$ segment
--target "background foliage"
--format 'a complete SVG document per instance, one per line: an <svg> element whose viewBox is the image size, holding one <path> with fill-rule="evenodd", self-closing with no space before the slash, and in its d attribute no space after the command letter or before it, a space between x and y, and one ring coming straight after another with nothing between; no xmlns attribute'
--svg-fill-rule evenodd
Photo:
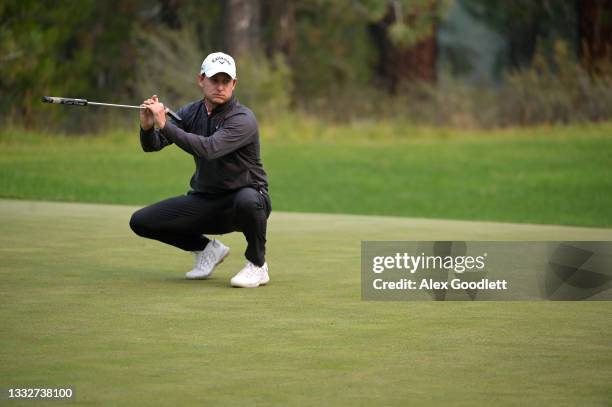
<svg viewBox="0 0 612 407"><path fill-rule="evenodd" d="M610 119L611 82L610 55L610 2L606 0L548 0L509 2L490 2L478 0L306 0L302 1L258 0L133 0L125 2L8 0L0 3L0 118L25 127L80 132L90 132L123 123L133 125L133 112L86 109L76 115L69 109L52 108L39 102L42 94L135 104L154 92L175 109L200 96L194 77L205 54L219 50L229 51L238 59L240 83L237 91L241 100L252 106L261 119L274 120L289 111L335 121L406 119L418 124L472 127L491 127ZM476 25L490 31L489 43L496 37L500 45L488 56L496 60L488 81L471 81L470 72L484 67L484 57L475 57L477 50L446 43L441 31L457 36ZM469 19L461 22L455 18L459 9Z"/></svg>

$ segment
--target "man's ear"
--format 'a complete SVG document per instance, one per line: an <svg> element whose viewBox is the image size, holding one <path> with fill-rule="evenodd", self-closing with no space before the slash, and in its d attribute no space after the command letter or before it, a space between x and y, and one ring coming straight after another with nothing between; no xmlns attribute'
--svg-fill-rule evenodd
<svg viewBox="0 0 612 407"><path fill-rule="evenodd" d="M205 79L203 75L201 74L200 74L196 75L196 76L198 83L198 84L202 89L204 86L204 81Z"/></svg>
<svg viewBox="0 0 612 407"><path fill-rule="evenodd" d="M232 80L233 83L232 88L233 91L235 88L237 83L237 79L238 78Z"/></svg>

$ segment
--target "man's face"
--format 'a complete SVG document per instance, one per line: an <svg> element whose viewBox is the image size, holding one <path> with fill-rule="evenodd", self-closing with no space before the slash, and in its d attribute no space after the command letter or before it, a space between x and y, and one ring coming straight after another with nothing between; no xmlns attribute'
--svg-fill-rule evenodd
<svg viewBox="0 0 612 407"><path fill-rule="evenodd" d="M204 96L208 101L216 105L219 105L227 102L232 97L233 91L236 85L236 79L232 80L228 74L224 73L219 73L209 78L202 74L199 77L199 86L202 88Z"/></svg>

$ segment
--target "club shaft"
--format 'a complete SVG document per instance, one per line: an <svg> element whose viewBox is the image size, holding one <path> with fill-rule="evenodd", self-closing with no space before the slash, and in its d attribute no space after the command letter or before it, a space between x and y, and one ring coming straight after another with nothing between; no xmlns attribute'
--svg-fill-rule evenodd
<svg viewBox="0 0 612 407"><path fill-rule="evenodd" d="M66 98L60 97L42 96L42 102L47 103L70 105L84 106L91 105L109 107L127 108L134 109L146 109L146 107L142 105L138 106L134 105L114 104L109 103L93 102L84 99ZM166 107L165 110L167 115L168 115L177 122L181 122L183 120L175 112L170 109Z"/></svg>
<svg viewBox="0 0 612 407"><path fill-rule="evenodd" d="M131 105L115 104L106 103L94 102L88 101L88 104L91 105L103 106L112 107L128 108L141 109L146 109L146 107L142 106Z"/></svg>

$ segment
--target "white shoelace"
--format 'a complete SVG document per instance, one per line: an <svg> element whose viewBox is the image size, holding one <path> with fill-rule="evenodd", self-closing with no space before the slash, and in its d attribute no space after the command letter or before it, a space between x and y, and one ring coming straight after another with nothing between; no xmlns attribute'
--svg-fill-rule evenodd
<svg viewBox="0 0 612 407"><path fill-rule="evenodd" d="M246 277L249 278L253 277L257 274L259 267L258 267L253 264L249 262L248 262L245 267L240 273L241 275Z"/></svg>
<svg viewBox="0 0 612 407"><path fill-rule="evenodd" d="M215 257L213 253L209 251L209 252L202 253L204 254L198 256L198 259L197 268L201 268L199 269L205 268L207 269L212 267L213 266L215 261Z"/></svg>

